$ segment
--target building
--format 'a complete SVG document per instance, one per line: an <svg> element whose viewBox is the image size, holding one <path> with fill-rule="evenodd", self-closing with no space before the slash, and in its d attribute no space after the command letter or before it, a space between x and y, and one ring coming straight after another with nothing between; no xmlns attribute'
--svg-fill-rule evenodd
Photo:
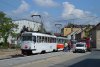
<svg viewBox="0 0 100 67"><path fill-rule="evenodd" d="M91 43L91 44L93 48L100 49L100 23L97 24L97 25L90 30Z"/></svg>
<svg viewBox="0 0 100 67"><path fill-rule="evenodd" d="M33 30L34 31L39 31L41 28L41 23L34 22L29 20L23 19L21 20L17 20L11 21L14 23L18 25L18 29L16 29L16 33L20 33L20 32L23 28L23 26L29 27L28 28Z"/></svg>
<svg viewBox="0 0 100 67"><path fill-rule="evenodd" d="M76 32L80 32L81 28L75 28L69 27L71 28L67 27L69 28L66 27L62 29L62 32L63 36L66 36L70 39L76 39L76 36L74 36L78 33Z"/></svg>
<svg viewBox="0 0 100 67"><path fill-rule="evenodd" d="M67 36L68 35L72 32L72 28L68 28L64 27L66 28L62 28L61 33L62 31L63 36Z"/></svg>
<svg viewBox="0 0 100 67"><path fill-rule="evenodd" d="M63 37L64 36L66 36L70 39L74 39L79 40L85 37L85 33L86 27L90 26L91 29L92 27L93 29L94 25L75 25L68 27L64 27L62 30Z"/></svg>

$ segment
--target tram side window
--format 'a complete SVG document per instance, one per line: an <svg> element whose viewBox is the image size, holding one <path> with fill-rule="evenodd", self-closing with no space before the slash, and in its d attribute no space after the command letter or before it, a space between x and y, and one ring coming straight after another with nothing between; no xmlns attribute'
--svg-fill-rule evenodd
<svg viewBox="0 0 100 67"><path fill-rule="evenodd" d="M50 38L49 42L52 43L52 38L50 36L49 40Z"/></svg>
<svg viewBox="0 0 100 67"><path fill-rule="evenodd" d="M66 40L62 39L62 43L66 42L64 41Z"/></svg>
<svg viewBox="0 0 100 67"><path fill-rule="evenodd" d="M36 41L36 36L33 36L32 38L35 43Z"/></svg>
<svg viewBox="0 0 100 67"><path fill-rule="evenodd" d="M60 43L62 43L62 39L60 39Z"/></svg>
<svg viewBox="0 0 100 67"><path fill-rule="evenodd" d="M58 42L58 37L56 40L57 44Z"/></svg>
<svg viewBox="0 0 100 67"><path fill-rule="evenodd" d="M51 43L54 43L54 38L51 38Z"/></svg>
<svg viewBox="0 0 100 67"><path fill-rule="evenodd" d="M56 43L56 38L52 38L52 42L55 43Z"/></svg>
<svg viewBox="0 0 100 67"><path fill-rule="evenodd" d="M37 36L37 42L39 42L39 36Z"/></svg>
<svg viewBox="0 0 100 67"><path fill-rule="evenodd" d="M65 39L63 39L63 43L67 42L65 40Z"/></svg>
<svg viewBox="0 0 100 67"><path fill-rule="evenodd" d="M47 41L45 36L44 39L45 44Z"/></svg>
<svg viewBox="0 0 100 67"><path fill-rule="evenodd" d="M55 42L56 44L57 42L57 38L54 39L56 39Z"/></svg>
<svg viewBox="0 0 100 67"><path fill-rule="evenodd" d="M40 43L41 41L41 36L37 36L37 42Z"/></svg>
<svg viewBox="0 0 100 67"><path fill-rule="evenodd" d="M47 37L45 37L45 41L47 44L48 40Z"/></svg>
<svg viewBox="0 0 100 67"><path fill-rule="evenodd" d="M57 39L57 42L60 43L60 41L61 40Z"/></svg>
<svg viewBox="0 0 100 67"><path fill-rule="evenodd" d="M47 43L49 43L49 37L47 37Z"/></svg>
<svg viewBox="0 0 100 67"><path fill-rule="evenodd" d="M59 39L59 43L61 43L61 39Z"/></svg>
<svg viewBox="0 0 100 67"><path fill-rule="evenodd" d="M45 38L43 36L42 38L42 42L45 42Z"/></svg>
<svg viewBox="0 0 100 67"><path fill-rule="evenodd" d="M51 43L53 43L53 38L51 38Z"/></svg>
<svg viewBox="0 0 100 67"><path fill-rule="evenodd" d="M51 43L51 38L49 36L49 43Z"/></svg>
<svg viewBox="0 0 100 67"><path fill-rule="evenodd" d="M48 43L50 43L50 37L48 37Z"/></svg>
<svg viewBox="0 0 100 67"><path fill-rule="evenodd" d="M61 39L61 43L63 43L63 39Z"/></svg>
<svg viewBox="0 0 100 67"><path fill-rule="evenodd" d="M56 38L54 38L54 43L56 43Z"/></svg>
<svg viewBox="0 0 100 67"><path fill-rule="evenodd" d="M49 36L49 43L51 43L51 38Z"/></svg>

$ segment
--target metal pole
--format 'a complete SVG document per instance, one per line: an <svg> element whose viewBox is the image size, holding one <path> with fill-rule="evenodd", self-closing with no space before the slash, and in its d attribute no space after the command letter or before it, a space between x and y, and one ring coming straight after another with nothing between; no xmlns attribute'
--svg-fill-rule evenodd
<svg viewBox="0 0 100 67"><path fill-rule="evenodd" d="M58 31L56 30L56 33L61 33L61 27L62 27L62 24L55 24L55 27L58 29ZM60 30L60 31L59 30Z"/></svg>
<svg viewBox="0 0 100 67"><path fill-rule="evenodd" d="M43 23L41 15L31 15L31 17L37 16L38 17L42 20L40 21L41 25L41 29L42 31L40 32L44 32L43 28L44 30L43 25ZM37 22L36 20L35 22Z"/></svg>

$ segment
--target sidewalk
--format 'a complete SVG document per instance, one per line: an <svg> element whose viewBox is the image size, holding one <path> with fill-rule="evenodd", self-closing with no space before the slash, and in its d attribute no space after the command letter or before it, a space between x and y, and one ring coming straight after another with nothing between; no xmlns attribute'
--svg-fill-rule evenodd
<svg viewBox="0 0 100 67"><path fill-rule="evenodd" d="M0 49L0 59L12 58L10 57L21 54L21 51L18 49Z"/></svg>

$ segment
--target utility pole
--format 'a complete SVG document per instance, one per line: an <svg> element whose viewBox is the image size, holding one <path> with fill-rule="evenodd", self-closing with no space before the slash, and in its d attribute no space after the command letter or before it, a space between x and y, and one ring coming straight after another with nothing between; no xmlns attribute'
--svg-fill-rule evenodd
<svg viewBox="0 0 100 67"><path fill-rule="evenodd" d="M45 31L42 19L42 16L40 15L31 15L31 17L38 17L42 20L40 21L41 25L40 29L41 28L39 31L39 32L44 33ZM35 22L37 22L36 20Z"/></svg>
<svg viewBox="0 0 100 67"><path fill-rule="evenodd" d="M62 24L55 24L55 26L57 29L56 28L56 33L61 33L61 30Z"/></svg>

